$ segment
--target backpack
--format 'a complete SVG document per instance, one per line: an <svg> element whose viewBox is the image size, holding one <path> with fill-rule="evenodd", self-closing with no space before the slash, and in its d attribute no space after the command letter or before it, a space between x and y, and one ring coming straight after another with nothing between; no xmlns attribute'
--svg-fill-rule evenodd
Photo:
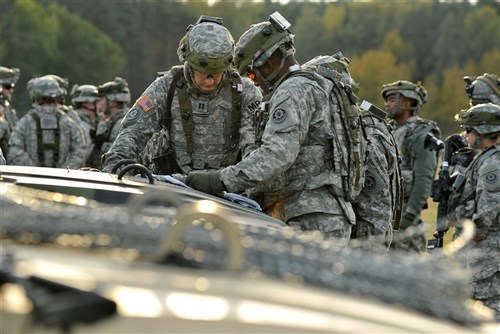
<svg viewBox="0 0 500 334"><path fill-rule="evenodd" d="M341 112L337 114L332 112L332 118L333 124L341 124L348 136L345 141L347 146L342 157L340 166L333 166L341 172L343 194L349 201L354 203L362 189L365 180L366 160L370 150L370 143L365 130L361 110L357 104L358 98L353 91L351 85L354 81L350 78L348 60L339 52L328 58L329 62L322 62L318 64L314 64L314 59L304 65L305 70L319 75L333 83L330 98L337 101ZM333 101L330 103L337 103Z"/></svg>

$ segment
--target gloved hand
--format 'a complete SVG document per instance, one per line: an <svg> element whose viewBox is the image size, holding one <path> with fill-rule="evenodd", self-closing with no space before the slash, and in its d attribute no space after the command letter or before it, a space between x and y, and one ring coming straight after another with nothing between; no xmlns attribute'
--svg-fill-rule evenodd
<svg viewBox="0 0 500 334"><path fill-rule="evenodd" d="M412 225L415 220L417 216L412 213L408 212L405 212L401 218L400 229L403 230L404 230Z"/></svg>
<svg viewBox="0 0 500 334"><path fill-rule="evenodd" d="M221 193L226 190L224 185L220 179L219 175L220 175L219 171L211 171L207 172L199 172L191 173L186 177L185 182L188 186L203 192L210 194L217 194Z"/></svg>

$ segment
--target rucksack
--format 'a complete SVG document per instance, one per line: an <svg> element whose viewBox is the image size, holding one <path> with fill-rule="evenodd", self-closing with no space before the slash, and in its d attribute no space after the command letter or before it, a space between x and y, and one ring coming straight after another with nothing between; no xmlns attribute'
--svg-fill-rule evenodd
<svg viewBox="0 0 500 334"><path fill-rule="evenodd" d="M332 112L332 124L341 124L346 134L348 135L345 141L347 145L341 159L341 165L333 168L339 168L341 174L343 195L351 202L355 202L363 187L365 176L365 162L370 150L370 142L367 136L362 119L362 115L361 110L357 104L358 97L355 94L351 85L354 81L350 78L348 60L339 52L334 55L323 59L328 59L328 61L314 62L320 58L317 57L302 66L307 71L313 72L332 82L333 86L331 91L330 98L337 101L340 109L339 113ZM334 100L330 103L336 103Z"/></svg>

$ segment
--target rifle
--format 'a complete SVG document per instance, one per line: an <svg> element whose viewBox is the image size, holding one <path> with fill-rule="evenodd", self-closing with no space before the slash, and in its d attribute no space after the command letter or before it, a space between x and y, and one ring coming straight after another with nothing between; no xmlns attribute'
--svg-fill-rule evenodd
<svg viewBox="0 0 500 334"><path fill-rule="evenodd" d="M434 180L432 186L432 191L431 196L434 202L438 202L436 230L433 235L435 239L429 240L427 246L428 251L443 247L443 240L444 234L448 231L449 227L446 218L448 207L448 200L452 191L451 187L453 183L450 177L449 169L452 156L459 149L467 145L459 134L455 134L448 137L444 142L444 151L438 179Z"/></svg>

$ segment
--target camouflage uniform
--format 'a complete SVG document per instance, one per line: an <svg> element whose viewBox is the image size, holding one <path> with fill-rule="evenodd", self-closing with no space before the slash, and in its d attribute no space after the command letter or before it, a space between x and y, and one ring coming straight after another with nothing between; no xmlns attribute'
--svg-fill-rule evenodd
<svg viewBox="0 0 500 334"><path fill-rule="evenodd" d="M333 149L330 139L333 135L329 105L323 102L328 98L328 93L316 81L300 76L285 79L275 90L269 103L270 109L270 119L265 128L260 147L236 165L222 169L220 177L228 191L235 192L251 188L263 193L261 205L266 212L292 225L297 221L303 230L320 230L327 236L337 236L348 239L346 233L350 234L350 224L354 224L355 219L351 204L343 198L334 196L328 188L333 184L331 166L327 163ZM313 219L308 219L307 215L318 215ZM329 84L325 79L325 85Z"/></svg>
<svg viewBox="0 0 500 334"><path fill-rule="evenodd" d="M12 69L0 66L0 84L2 87L0 93L0 147L3 151L4 157L8 158L9 148L8 144L9 142L10 136L18 120L17 114L10 102L11 95L4 95L4 86L9 86L13 88L17 82L20 76L20 71L17 67Z"/></svg>
<svg viewBox="0 0 500 334"><path fill-rule="evenodd" d="M107 152L111 147L114 142L118 136L123 120L129 109L128 107L124 107L114 112L109 118L105 120L101 120L98 124L96 132L96 136L103 136L104 140L101 147L101 152Z"/></svg>
<svg viewBox="0 0 500 334"><path fill-rule="evenodd" d="M156 173L162 174L173 173L162 166L164 156L170 152L168 163L175 165L174 172L187 174L193 170L216 169L236 163L241 149L243 155L254 149L253 120L255 110L259 107L263 95L248 79L242 78L230 68L233 52L234 42L228 30L215 22L201 22L189 28L187 35L180 41L178 53L185 65L175 67L157 78L145 91L132 107L123 121L121 130L111 149L103 155L103 169L109 172L118 161L128 158L137 159L142 152L142 161ZM193 70L203 73L212 74L223 73L222 81L214 91L208 94L196 87L192 79ZM175 74L179 78L174 87L175 91L171 100L170 117L164 116L168 107L168 96ZM235 90L241 101L234 101ZM199 64L206 60L205 67ZM160 116L164 120L160 126ZM147 149L143 150L150 139ZM237 116L235 108L241 116Z"/></svg>
<svg viewBox="0 0 500 334"><path fill-rule="evenodd" d="M100 167L100 154L97 160L92 155L94 147L93 139L95 138L99 119L97 113L97 108L96 103L100 98L98 94L98 87L91 85L80 85L82 86L75 85L72 90L71 94L73 107L76 108L75 111L79 118L81 127L84 131L85 141L87 146L86 165L87 167L98 168ZM93 109L89 105L89 104L93 105Z"/></svg>
<svg viewBox="0 0 500 334"><path fill-rule="evenodd" d="M90 159L92 165L96 165L95 167L100 169L101 165L100 161L102 154L109 150L119 134L122 122L129 109L128 105L130 102L131 96L127 81L120 77L115 77L114 81L106 82L98 87L98 94L106 104L104 110L100 110L101 116L96 129L96 134L93 140L94 144Z"/></svg>
<svg viewBox="0 0 500 334"><path fill-rule="evenodd" d="M4 152L5 152L4 156L5 158L8 154L9 150L9 142L11 134L11 131L7 120L5 116L2 112L4 110L2 106L0 106L0 149Z"/></svg>
<svg viewBox="0 0 500 334"><path fill-rule="evenodd" d="M8 163L16 165L69 168L78 168L83 166L85 151L82 135L75 123L53 103L62 95L62 91L55 80L44 78L34 78L28 84L30 94L35 102L32 109L20 119L12 134L10 144L11 150ZM53 106L46 106L40 105L46 101L52 102Z"/></svg>
<svg viewBox="0 0 500 334"><path fill-rule="evenodd" d="M4 165L6 164L6 160L1 149L0 150L0 165Z"/></svg>
<svg viewBox="0 0 500 334"><path fill-rule="evenodd" d="M351 238L368 240L370 247L385 250L391 242L394 224L399 223L399 216L401 208L402 192L402 187L399 156L396 142L390 125L385 121L386 113L382 110L370 105L370 110L362 110L362 120L367 137L370 143L369 153L365 162L366 174L362 190L353 206L356 216L356 224ZM349 86L356 91L358 87L349 73L349 60L339 52L331 56L317 56L304 64L303 68L318 71L318 66L322 66L333 70L335 75L340 77L344 86Z"/></svg>
<svg viewBox="0 0 500 334"><path fill-rule="evenodd" d="M305 230L319 230L327 237L333 237L346 241L350 239L351 226L356 222L352 206L338 190L342 187L338 181L338 171L334 171L333 166L339 163L346 135L341 124L332 125L332 114L340 114L338 104L328 103L333 85L331 81L313 73L305 74L297 64L289 66L287 74L279 78L275 75L284 67L284 60L266 79L259 69L274 52L281 52L282 60L294 54L293 36L287 28L278 26L271 15L270 21L253 25L241 37L236 47L237 64L240 74L250 71L260 78L259 83L265 91L270 92L268 105L269 119L264 129L261 146L237 164L220 170L220 179L228 191L235 192L250 188L262 193L261 205L267 213L286 222L290 225Z"/></svg>
<svg viewBox="0 0 500 334"><path fill-rule="evenodd" d="M412 109L413 115L400 123L394 122L394 133L401 158L401 168L403 180L404 200L402 211L401 230L396 233L391 247L395 249L421 251L426 251L427 247L421 216L421 211L427 207L427 201L430 195L437 164L437 152L427 148L426 141L427 134L431 134L438 138L441 134L436 122L420 118L415 114L427 100L427 92L420 84L416 84L406 81L398 81L382 86L382 96L387 100L391 95L396 95L399 102L402 95L408 99L415 101L416 105ZM413 227L414 236L408 237L407 227ZM388 111L389 118L399 111ZM400 108L400 101L396 108Z"/></svg>
<svg viewBox="0 0 500 334"><path fill-rule="evenodd" d="M459 223L461 219L471 219L475 225L475 231L474 238L459 252L459 257L468 268L472 270L472 282L474 289L474 299L479 300L496 311L496 319L500 322L500 146L499 142L500 130L500 106L490 103L488 104L479 104L460 114L460 121L463 128L472 128L478 135L494 135L496 144L483 149L474 159L465 172L464 181L455 185L456 190L450 195L449 203L450 203L448 219L453 222ZM461 235L461 225L456 224L456 235Z"/></svg>
<svg viewBox="0 0 500 334"><path fill-rule="evenodd" d="M472 106L484 103L493 103L500 106L500 80L497 75L489 73L485 73L480 76L467 76L463 78L466 83L465 91L469 99L469 105ZM475 155L479 153L479 150L468 147L466 141L464 144L460 144L460 147L453 153L450 168L450 175L457 173L463 173Z"/></svg>
<svg viewBox="0 0 500 334"><path fill-rule="evenodd" d="M2 66L0 66L0 85L10 85L14 86L19 79L20 75L20 71L18 68L14 68L10 69ZM1 103L4 107L4 114L7 121L9 125L9 130L12 132L18 120L17 113L13 107L10 103L10 98L6 97L0 96Z"/></svg>
<svg viewBox="0 0 500 334"><path fill-rule="evenodd" d="M356 217L356 239L375 239L374 242L380 244L381 241L387 244L391 244L393 228L398 227L400 218L401 202L403 192L401 179L400 160L398 149L391 126L382 118L376 116L364 110L363 115L366 131L371 143L369 157L366 162L366 173L364 186L355 205Z"/></svg>

